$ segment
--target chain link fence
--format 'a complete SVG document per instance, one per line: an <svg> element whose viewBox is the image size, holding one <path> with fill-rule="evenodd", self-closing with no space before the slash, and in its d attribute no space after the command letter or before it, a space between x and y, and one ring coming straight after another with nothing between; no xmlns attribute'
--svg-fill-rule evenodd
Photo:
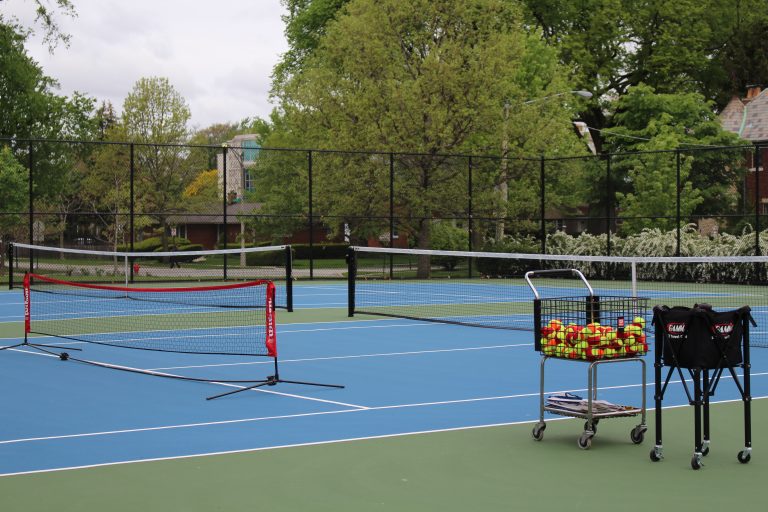
<svg viewBox="0 0 768 512"><path fill-rule="evenodd" d="M0 279L6 280L5 248L9 240L60 247L125 251L218 249L290 244L295 248L294 279L342 278L343 247L351 245L479 251L502 247L519 252L546 253L553 233L599 235L599 245L592 254L615 255L619 238L651 228L678 232L664 255L673 256L686 252L684 232L692 224L701 235L754 232L751 246L740 249L744 254L761 255L760 240L768 199L768 180L762 176L766 147L699 148L577 157L502 158L497 156L328 151L261 148L257 145L229 146L200 146L13 139L0 141L14 153L25 185L15 192L27 208L9 210L0 205L0 234L3 252Z"/></svg>

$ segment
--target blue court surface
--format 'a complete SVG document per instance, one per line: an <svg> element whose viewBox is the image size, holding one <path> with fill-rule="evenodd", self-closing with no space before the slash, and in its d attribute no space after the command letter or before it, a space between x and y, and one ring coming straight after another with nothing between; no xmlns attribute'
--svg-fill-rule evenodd
<svg viewBox="0 0 768 512"><path fill-rule="evenodd" d="M283 383L208 401L204 398L236 388L237 384L218 384L181 381L95 367L24 348L0 351L0 476L5 475L263 449L415 433L537 421L539 413L539 354L533 350L533 332L474 328L408 320L365 317L346 318L346 288L344 284L312 283L295 286L296 313L277 311L279 370L281 379L345 385L342 389ZM227 380L260 379L275 372L270 358L162 353L102 346L46 338L46 342L84 350L76 357L177 375ZM598 398L621 404L641 405L641 364L630 361L600 367ZM545 393L569 391L585 396L588 364L573 361L549 360L546 367ZM21 291L2 291L0 295L0 345L12 345L21 341L23 308ZM752 349L752 397L768 396L768 349ZM736 400L740 394L728 375L723 376L713 401ZM677 376L673 377L663 405L674 406L688 403ZM649 409L653 404L653 352L646 357L648 384L646 395ZM627 435L640 418L610 419L627 424ZM649 447L652 427L645 441Z"/></svg>

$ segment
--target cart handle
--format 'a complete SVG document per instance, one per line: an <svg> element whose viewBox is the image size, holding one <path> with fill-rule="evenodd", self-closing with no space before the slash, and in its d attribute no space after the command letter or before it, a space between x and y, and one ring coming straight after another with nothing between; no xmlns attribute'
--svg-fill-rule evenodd
<svg viewBox="0 0 768 512"><path fill-rule="evenodd" d="M590 296L594 296L594 291L585 277L578 269L553 269L551 270L539 270L526 272L525 279L527 283L533 292L536 300L540 299L540 295L533 284L530 278L545 276L571 276L576 275L581 279L588 290Z"/></svg>

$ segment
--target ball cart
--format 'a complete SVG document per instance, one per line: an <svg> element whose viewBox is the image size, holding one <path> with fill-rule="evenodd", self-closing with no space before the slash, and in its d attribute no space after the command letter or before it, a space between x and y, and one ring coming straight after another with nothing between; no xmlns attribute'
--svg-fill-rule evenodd
<svg viewBox="0 0 768 512"><path fill-rule="evenodd" d="M542 441L546 427L545 413L584 419L584 430L576 442L580 449L589 449L597 432L597 425L602 419L640 416L641 420L630 432L630 440L636 444L642 444L646 430L646 365L643 356L648 352L645 319L648 310L646 298L619 296L598 296L583 274L578 269L530 270L524 277L533 294L535 350L542 354L540 365L539 421L533 428L532 435L535 440ZM626 363L637 365L641 372L641 394L639 406L614 404L598 399L598 368L605 366ZM548 360L559 359L587 365L587 382L586 399L569 394L545 398L545 370ZM561 278L579 278L588 293L584 295L543 298L534 281L551 285Z"/></svg>

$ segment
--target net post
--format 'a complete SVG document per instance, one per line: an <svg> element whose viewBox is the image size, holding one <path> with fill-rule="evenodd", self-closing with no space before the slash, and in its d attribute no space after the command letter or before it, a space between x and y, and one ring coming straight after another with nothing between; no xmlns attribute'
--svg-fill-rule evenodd
<svg viewBox="0 0 768 512"><path fill-rule="evenodd" d="M346 257L348 265L348 316L353 318L355 309L355 286L357 266L356 255L353 247L348 247Z"/></svg>
<svg viewBox="0 0 768 512"><path fill-rule="evenodd" d="M31 329L31 303L30 280L30 273L25 273L23 284L24 312L24 331L25 343L27 343L28 335Z"/></svg>
<svg viewBox="0 0 768 512"><path fill-rule="evenodd" d="M632 296L637 298L637 287L638 289L637 282L637 263L634 259L631 263L631 276Z"/></svg>
<svg viewBox="0 0 768 512"><path fill-rule="evenodd" d="M286 304L288 312L293 312L293 287L292 264L292 248L289 244L285 249L285 270L286 274L285 276L286 282L285 286L286 292Z"/></svg>
<svg viewBox="0 0 768 512"><path fill-rule="evenodd" d="M276 333L275 304L275 286L272 281L267 282L265 311L266 331L266 348L270 357L277 358Z"/></svg>
<svg viewBox="0 0 768 512"><path fill-rule="evenodd" d="M13 274L14 266L14 245L12 242L8 244L7 254L9 278L9 290L12 290L14 286L14 272Z"/></svg>

